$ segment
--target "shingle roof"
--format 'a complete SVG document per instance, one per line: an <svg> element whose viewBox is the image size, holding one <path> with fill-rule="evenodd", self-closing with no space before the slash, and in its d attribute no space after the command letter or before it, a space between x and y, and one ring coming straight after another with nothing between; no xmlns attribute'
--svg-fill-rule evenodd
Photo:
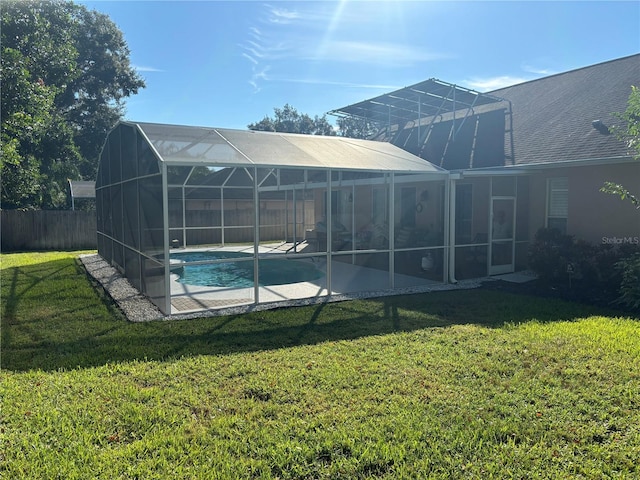
<svg viewBox="0 0 640 480"><path fill-rule="evenodd" d="M448 170L495 167L568 161L628 157L630 153L624 143L602 128L595 128L593 123L599 120L607 128L622 122L613 114L624 112L632 85L640 86L640 53L500 89L484 94L493 99L505 100L489 105L485 102L466 111L460 111L457 119L450 115L424 116L421 120L404 118L390 124L388 129L383 129L376 138L391 143L432 163ZM413 86L386 96L408 98ZM355 116L360 114L350 106L332 112ZM375 105L382 96L355 105ZM429 110L425 109L423 115L429 115Z"/></svg>
<svg viewBox="0 0 640 480"><path fill-rule="evenodd" d="M77 198L95 198L95 181L79 181L69 180L70 192L72 197Z"/></svg>
<svg viewBox="0 0 640 480"><path fill-rule="evenodd" d="M611 134L603 134L592 125L592 121L599 120L606 126L620 125L621 121L614 116L614 112L624 112L632 85L640 86L640 54L638 54L492 91L491 94L511 101L513 114L514 155L516 164L547 163L563 161L618 157L629 155L626 146Z"/></svg>

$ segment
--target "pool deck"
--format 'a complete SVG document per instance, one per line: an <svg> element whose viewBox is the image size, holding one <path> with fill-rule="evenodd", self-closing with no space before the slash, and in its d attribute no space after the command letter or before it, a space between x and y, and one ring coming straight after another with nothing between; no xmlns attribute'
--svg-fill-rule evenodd
<svg viewBox="0 0 640 480"><path fill-rule="evenodd" d="M259 254L286 255L287 260L301 262L313 262L323 274L318 280L280 285L260 286L257 292L260 304L283 302L294 300L327 298L330 293L333 297L366 292L383 292L389 290L390 278L389 272L334 260L331 263L331 293L327 287L327 262L325 253L311 257L297 255L305 252L305 245L298 245L294 254L292 244L280 243L281 244L260 245ZM171 274L172 314L181 314L210 309L255 304L256 289L252 287L236 288L196 286L178 282L178 275ZM394 289L421 288L439 286L444 284L422 277L394 274ZM202 249L179 249L180 253L186 252L221 251L228 252L253 253L253 246L245 247L233 247Z"/></svg>
<svg viewBox="0 0 640 480"><path fill-rule="evenodd" d="M326 255L315 256L288 254L287 258L293 261L314 262L324 275L316 281L270 286L260 286L258 290L260 304L255 302L255 288L200 287L183 284L176 281L178 276L173 273L171 282L172 310L171 315L164 315L143 295L136 289L114 268L109 265L97 254L81 255L80 260L89 274L101 285L129 320L136 322L164 319L183 319L246 313L280 307L307 305L355 299L476 288L486 279L467 280L452 284L437 282L421 277L398 274L394 275L394 289L390 289L388 272L334 260L331 264L332 291L330 296L327 287L327 268ZM291 250L288 244L260 245L260 253L284 254ZM223 251L253 252L253 247L226 247ZM190 251L221 250L220 249L179 249L180 252ZM304 249L300 248L297 253L304 253Z"/></svg>

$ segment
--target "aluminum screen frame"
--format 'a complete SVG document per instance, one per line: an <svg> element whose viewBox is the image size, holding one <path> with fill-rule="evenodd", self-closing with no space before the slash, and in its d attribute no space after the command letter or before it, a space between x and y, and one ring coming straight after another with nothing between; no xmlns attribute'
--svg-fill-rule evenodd
<svg viewBox="0 0 640 480"><path fill-rule="evenodd" d="M278 228L278 220L261 212L261 204L279 202L285 206L285 239L293 239L294 245L305 239L308 232L316 226L318 208L324 208L329 225L333 224L334 209L347 217L350 234L346 244L339 246L330 243L315 253L290 252L300 259L326 258L326 296L341 293L333 290L332 266L376 264L382 266L386 276L380 288L394 289L398 276L394 269L403 257L421 255L425 249L445 249L444 239L432 245L404 244L402 254L395 253L392 239L383 245L367 247L362 244L358 230L368 214L349 213L352 201L369 200L371 188L384 189L387 207L386 234L390 240L395 236L393 204L396 200L394 185L430 182L446 183L449 172L388 143L345 138L126 122L121 122L108 134L101 156L96 186L99 254L119 270L166 315L172 315L171 265L169 259L173 238L182 243L232 243L237 241L231 234L236 233L253 238L252 259L255 273L254 292L250 299L253 304L261 303L259 263L270 257L259 249L261 237ZM188 210L188 202L219 202L221 211L225 212L225 202L245 202L252 211L250 220L238 223L231 214L211 224L198 220ZM446 218L446 205L440 205L439 217ZM334 233L330 225L325 236L330 239ZM446 274L445 255L441 255L443 270ZM200 233L211 240L195 240ZM340 201L340 209L331 203ZM411 265L420 264L414 257Z"/></svg>

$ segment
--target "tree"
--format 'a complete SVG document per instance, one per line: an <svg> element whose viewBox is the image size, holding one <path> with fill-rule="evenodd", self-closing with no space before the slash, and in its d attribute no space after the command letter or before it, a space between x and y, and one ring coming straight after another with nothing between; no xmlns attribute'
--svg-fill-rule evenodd
<svg viewBox="0 0 640 480"><path fill-rule="evenodd" d="M282 109L274 108L274 117L265 116L261 121L247 125L250 130L254 130L278 132L295 133L316 135L335 136L336 134L335 130L327 120L325 114L321 117L316 116L313 118L306 114L300 114L295 108L287 103Z"/></svg>
<svg viewBox="0 0 640 480"><path fill-rule="evenodd" d="M1 131L2 155L0 162L0 172L2 176L2 206L12 208L30 206L54 206L62 204L66 199L66 178L78 178L77 164L80 158L79 154L73 143L72 134L54 107L56 89L45 85L43 81L32 82L24 58L18 51L11 49L3 49L1 62L2 80L2 127Z"/></svg>
<svg viewBox="0 0 640 480"><path fill-rule="evenodd" d="M640 88L632 85L630 94L627 103L627 107L624 113L617 115L625 124L621 127L614 128L614 134L621 140L625 142L635 158L640 160Z"/></svg>
<svg viewBox="0 0 640 480"><path fill-rule="evenodd" d="M614 134L620 140L625 142L631 153L636 159L640 159L640 89L632 85L625 112L616 116L623 121L623 126L615 127L612 129ZM607 181L600 190L606 193L618 195L624 200L628 199L638 209L640 209L640 197L630 191L622 185L613 182Z"/></svg>
<svg viewBox="0 0 640 480"><path fill-rule="evenodd" d="M313 118L306 114L300 114L295 108L288 104L281 108L274 108L274 117L265 116L262 120L248 125L249 130L296 133L317 135L336 136L365 139L369 138L376 134L379 130L376 124L364 119L349 117L342 117L337 120L338 128L337 130L329 123L325 115L318 117L317 115Z"/></svg>
<svg viewBox="0 0 640 480"><path fill-rule="evenodd" d="M363 118L351 117L342 117L337 120L339 130L338 135L345 137L365 139L368 139L375 135L380 130L377 124L374 123Z"/></svg>
<svg viewBox="0 0 640 480"><path fill-rule="evenodd" d="M108 131L124 116L124 101L145 86L144 82L130 65L130 52L121 32L113 22L104 14L78 7L75 12L75 26L74 43L78 53L76 64L81 74L68 84L63 94L57 97L57 105L74 131L83 133L73 137L86 162L80 166L82 175L86 177L95 178L100 150Z"/></svg>
<svg viewBox="0 0 640 480"><path fill-rule="evenodd" d="M43 137L50 118L49 111L53 103L53 93L43 85L31 81L23 59L19 52L11 49L3 49L0 64L2 75L2 97L1 116L2 128L0 134L2 153L0 157L0 172L2 176L2 205L12 207L31 202L39 188L39 168L38 161L28 147L38 142Z"/></svg>
<svg viewBox="0 0 640 480"><path fill-rule="evenodd" d="M0 168L2 179L1 202L3 208L29 207L56 208L64 205L67 179L95 179L99 152L107 132L123 116L125 99L144 87L144 82L130 66L129 51L120 31L107 16L67 1L4 1L1 13L1 137L3 153Z"/></svg>

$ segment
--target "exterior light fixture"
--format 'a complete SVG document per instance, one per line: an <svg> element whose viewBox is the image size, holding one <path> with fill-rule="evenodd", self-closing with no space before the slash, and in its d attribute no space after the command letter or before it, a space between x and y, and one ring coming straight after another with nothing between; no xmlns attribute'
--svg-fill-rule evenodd
<svg viewBox="0 0 640 480"><path fill-rule="evenodd" d="M603 134L607 135L610 133L609 129L602 121L598 119L599 120L593 120L592 123L593 128L594 128L599 132Z"/></svg>

